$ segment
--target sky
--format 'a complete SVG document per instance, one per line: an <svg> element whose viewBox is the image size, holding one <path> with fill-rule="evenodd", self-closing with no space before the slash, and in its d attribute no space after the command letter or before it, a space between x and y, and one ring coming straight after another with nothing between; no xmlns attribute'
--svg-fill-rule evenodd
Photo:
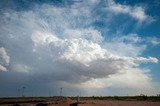
<svg viewBox="0 0 160 106"><path fill-rule="evenodd" d="M56 96L60 95L60 88L62 88L62 96L75 96L79 95L84 96L104 96L127 95L137 95L141 94L152 95L160 94L160 62L159 64L160 56L160 0L76 0L1 0L0 7L0 97L15 97L24 95L27 96Z"/></svg>

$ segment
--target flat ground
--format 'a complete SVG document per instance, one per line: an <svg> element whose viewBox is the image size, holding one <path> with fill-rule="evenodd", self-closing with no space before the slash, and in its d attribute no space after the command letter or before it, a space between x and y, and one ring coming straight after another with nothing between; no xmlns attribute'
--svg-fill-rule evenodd
<svg viewBox="0 0 160 106"><path fill-rule="evenodd" d="M149 97L145 98L133 97L100 97L97 98L93 97L84 97L80 99L79 103L75 100L76 98L58 97L27 97L25 98L0 98L0 106L160 106L160 102L159 97L154 98Z"/></svg>
<svg viewBox="0 0 160 106"><path fill-rule="evenodd" d="M83 102L77 105L80 106L160 106L160 102L156 102L142 101L129 101L115 100L87 100L85 101L81 101Z"/></svg>

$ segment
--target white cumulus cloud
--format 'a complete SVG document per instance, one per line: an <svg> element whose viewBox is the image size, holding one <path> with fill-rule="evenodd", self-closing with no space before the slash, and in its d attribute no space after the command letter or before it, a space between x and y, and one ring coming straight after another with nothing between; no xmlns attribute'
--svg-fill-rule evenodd
<svg viewBox="0 0 160 106"><path fill-rule="evenodd" d="M0 71L7 71L6 65L7 66L8 66L10 61L10 58L7 53L4 47L0 47Z"/></svg>
<svg viewBox="0 0 160 106"><path fill-rule="evenodd" d="M133 6L125 5L117 3L113 0L108 0L108 9L116 13L119 13L126 14L132 17L141 22L145 21L146 20L151 19L153 18L145 13L145 9L143 7L139 6Z"/></svg>

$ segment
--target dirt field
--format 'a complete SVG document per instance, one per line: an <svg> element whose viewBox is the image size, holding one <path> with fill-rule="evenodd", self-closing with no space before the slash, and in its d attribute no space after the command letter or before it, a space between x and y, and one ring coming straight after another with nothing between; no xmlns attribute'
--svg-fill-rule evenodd
<svg viewBox="0 0 160 106"><path fill-rule="evenodd" d="M160 106L160 102L156 102L142 101L125 101L111 100L86 100L88 101L84 101L81 103L77 105L80 106Z"/></svg>
<svg viewBox="0 0 160 106"><path fill-rule="evenodd" d="M93 98L86 99L82 99L78 104L77 101L69 98L61 98L53 97L51 98L32 98L32 100L29 99L31 98L14 98L4 99L0 99L0 106L160 106L160 101L150 101L134 100L93 100Z"/></svg>

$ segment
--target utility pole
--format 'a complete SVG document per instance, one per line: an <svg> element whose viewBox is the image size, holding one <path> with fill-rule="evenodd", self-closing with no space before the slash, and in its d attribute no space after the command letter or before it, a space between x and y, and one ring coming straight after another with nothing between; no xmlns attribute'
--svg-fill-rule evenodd
<svg viewBox="0 0 160 106"><path fill-rule="evenodd" d="M25 97L24 92L25 92L25 88L27 87L23 86L22 89L22 97Z"/></svg>
<svg viewBox="0 0 160 106"><path fill-rule="evenodd" d="M80 98L81 96L81 91L79 96Z"/></svg>
<svg viewBox="0 0 160 106"><path fill-rule="evenodd" d="M62 96L62 88L60 88L60 96Z"/></svg>
<svg viewBox="0 0 160 106"><path fill-rule="evenodd" d="M21 96L20 95L20 89L18 87L17 93L17 97Z"/></svg>

